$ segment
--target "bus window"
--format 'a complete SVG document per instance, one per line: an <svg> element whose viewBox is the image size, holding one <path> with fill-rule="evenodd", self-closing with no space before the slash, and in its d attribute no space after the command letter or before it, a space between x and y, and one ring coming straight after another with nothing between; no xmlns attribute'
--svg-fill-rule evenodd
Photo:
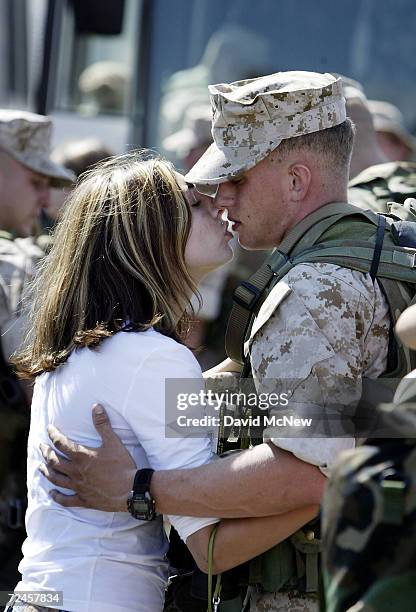
<svg viewBox="0 0 416 612"><path fill-rule="evenodd" d="M62 25L59 48L55 110L74 111L85 116L110 115L129 115L131 103L131 90L137 45L138 17L141 3L135 0L126 0L122 26L120 34L99 34L77 33L74 15L71 5L66 4Z"/></svg>
<svg viewBox="0 0 416 612"><path fill-rule="evenodd" d="M189 104L205 104L209 102L207 88L208 83L227 82L283 70L309 70L321 72L338 72L362 82L368 98L388 100L397 106L404 114L408 129L416 128L416 107L414 102L416 91L416 10L413 0L352 0L347 3L330 0L274 0L200 0L191 3L186 0L154 0L151 59L148 110L150 145L160 147L163 140L181 127Z"/></svg>

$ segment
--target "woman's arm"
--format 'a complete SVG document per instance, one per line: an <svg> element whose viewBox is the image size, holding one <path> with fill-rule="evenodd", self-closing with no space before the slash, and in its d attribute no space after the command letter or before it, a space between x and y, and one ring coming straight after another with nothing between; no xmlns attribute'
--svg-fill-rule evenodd
<svg viewBox="0 0 416 612"><path fill-rule="evenodd" d="M228 570L242 563L273 547L299 529L319 513L319 505L310 505L283 514L260 518L231 519L221 521L216 534L213 552L213 573L217 574ZM209 537L215 525L210 525L194 533L186 539L186 543L200 569L204 572L208 573L208 547Z"/></svg>

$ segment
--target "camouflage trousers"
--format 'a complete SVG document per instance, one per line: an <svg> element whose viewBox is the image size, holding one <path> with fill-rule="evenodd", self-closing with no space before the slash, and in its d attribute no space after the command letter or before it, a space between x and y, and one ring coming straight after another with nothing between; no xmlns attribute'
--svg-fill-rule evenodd
<svg viewBox="0 0 416 612"><path fill-rule="evenodd" d="M297 591L293 591L270 593L263 593L255 591L251 594L250 607L250 612L319 612L319 602L316 598L312 598Z"/></svg>

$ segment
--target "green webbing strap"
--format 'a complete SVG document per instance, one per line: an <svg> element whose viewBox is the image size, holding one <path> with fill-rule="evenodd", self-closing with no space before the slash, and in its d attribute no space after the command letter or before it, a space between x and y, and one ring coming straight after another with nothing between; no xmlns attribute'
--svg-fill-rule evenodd
<svg viewBox="0 0 416 612"><path fill-rule="evenodd" d="M244 340L249 332L253 319L254 314L259 306L259 301L268 286L273 278L274 274L268 263L270 258L267 259L260 268L248 280L241 283L234 292L233 300L234 302L228 322L227 327L225 343L226 351L229 357L234 361L242 365L244 364Z"/></svg>
<svg viewBox="0 0 416 612"><path fill-rule="evenodd" d="M296 550L296 560L298 579L305 575L305 591L308 593L315 593L318 591L319 577L319 554L322 549L321 539L315 537L313 530L309 530L306 534L302 529L292 535L290 539Z"/></svg>
<svg viewBox="0 0 416 612"><path fill-rule="evenodd" d="M321 243L305 251L291 259L291 267L303 263L333 263L356 270L369 273L371 265L374 247L361 244L349 241L331 241L327 243ZM388 278L399 281L415 283L416 275L416 259L414 253L399 249L401 247L393 248L385 247L380 255L378 271L377 277Z"/></svg>
<svg viewBox="0 0 416 612"><path fill-rule="evenodd" d="M330 226L336 224L341 218L353 215L357 215L361 217L365 216L372 224L377 225L377 221L378 215L369 211L364 211L348 203L339 202L325 205L315 211L303 219L290 230L279 246L279 250L287 254L294 250L295 254L298 250L297 245L303 248L303 244L301 239L312 227L328 218L328 223L322 226L323 230L319 234L314 237L316 241L320 234L327 230ZM308 236L307 244L311 244ZM329 222L331 216L333 219Z"/></svg>
<svg viewBox="0 0 416 612"><path fill-rule="evenodd" d="M208 605L207 612L215 612L220 602L221 590L221 574L217 575L216 586L213 595L212 593L212 582L213 574L212 570L213 564L213 549L216 535L219 523L216 524L210 535L208 547Z"/></svg>
<svg viewBox="0 0 416 612"><path fill-rule="evenodd" d="M403 522L403 518L405 514L405 496L406 482L399 479L391 479L387 478L381 481L381 485L383 497L383 514L382 521L390 525L401 525Z"/></svg>

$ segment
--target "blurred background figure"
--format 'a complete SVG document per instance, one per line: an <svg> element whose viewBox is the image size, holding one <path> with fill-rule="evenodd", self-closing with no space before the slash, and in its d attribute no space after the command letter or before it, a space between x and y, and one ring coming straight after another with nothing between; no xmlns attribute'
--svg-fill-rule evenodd
<svg viewBox="0 0 416 612"><path fill-rule="evenodd" d="M368 100L368 106L372 115L379 145L383 153L389 161L408 161L414 158L416 147L416 140L409 132L406 128L403 115L399 109L394 105L388 102L376 100Z"/></svg>
<svg viewBox="0 0 416 612"><path fill-rule="evenodd" d="M184 117L182 129L172 134L163 140L162 146L168 153L172 153L182 161L184 171L187 171L196 163L212 142L211 125L212 112L209 104L195 106L191 105L186 109Z"/></svg>
<svg viewBox="0 0 416 612"><path fill-rule="evenodd" d="M99 61L88 66L84 69L79 78L78 84L80 92L84 95L87 101L82 106L82 110L94 114L113 112L121 113L125 110L129 93L129 85L130 79L128 70L126 66L118 62L112 61Z"/></svg>
<svg viewBox="0 0 416 612"><path fill-rule="evenodd" d="M270 45L264 36L243 26L235 24L228 24L215 31L208 41L199 63L191 68L176 72L170 76L164 88L164 94L161 102L160 119L160 136L164 138L180 129L185 121L185 116L191 105L200 106L204 104L209 105L208 84L236 81L245 78L252 78L268 72L267 68L270 64Z"/></svg>
<svg viewBox="0 0 416 612"><path fill-rule="evenodd" d="M343 90L346 101L347 115L353 120L356 130L350 168L350 179L354 178L369 167L389 161L380 148L374 127L373 118L368 106L368 101L364 92L363 86L358 82L343 75L341 75L343 83Z"/></svg>
<svg viewBox="0 0 416 612"><path fill-rule="evenodd" d="M56 163L68 169L77 177L79 176L90 167L102 160L113 155L113 153L101 140L94 138L87 138L71 141L67 141L56 147L51 154L51 159ZM68 194L74 185L64 188L51 190L50 202L47 211L43 211L43 215L42 224L44 229L51 229L55 223L59 220L62 207Z"/></svg>
<svg viewBox="0 0 416 612"><path fill-rule="evenodd" d="M10 588L18 576L17 565L21 555L21 545L25 537L24 520L26 501L26 453L31 387L22 385L17 379L9 364L9 359L21 342L26 320L23 299L25 292L43 252L33 243L32 236L42 211L48 207L50 186L63 187L73 183L74 174L50 159L50 147L52 123L49 118L24 111L0 109L0 350L0 590Z"/></svg>
<svg viewBox="0 0 416 612"><path fill-rule="evenodd" d="M356 132L351 161L349 189L349 201L354 204L364 209L371 209L377 212L389 212L388 202L394 201L399 205L404 203L407 198L416 196L416 163L407 161L390 161L380 145L369 104L361 84L346 77L342 76L344 87L344 94L346 98L347 114L353 121L356 127Z"/></svg>
<svg viewBox="0 0 416 612"><path fill-rule="evenodd" d="M10 233L15 237L27 237L33 235L36 222L39 218L42 210L47 208L49 204L49 188L66 186L72 183L74 176L72 172L55 163L50 157L50 149L52 124L50 119L29 112L0 109L0 228Z"/></svg>
<svg viewBox="0 0 416 612"><path fill-rule="evenodd" d="M412 612L416 598L415 559L416 520L413 501L416 495L416 439L414 434L416 426L416 373L414 369L402 379L396 391L393 401L375 407L374 422L384 430L383 438L380 429L354 449L341 453L332 470L322 505L323 567L323 596L325 603L321 609L327 612L370 610L385 612L393 607L398 610ZM412 305L399 316L394 332L401 342L412 351L416 351L416 306ZM416 211L416 200L410 198L404 205L410 210Z"/></svg>

